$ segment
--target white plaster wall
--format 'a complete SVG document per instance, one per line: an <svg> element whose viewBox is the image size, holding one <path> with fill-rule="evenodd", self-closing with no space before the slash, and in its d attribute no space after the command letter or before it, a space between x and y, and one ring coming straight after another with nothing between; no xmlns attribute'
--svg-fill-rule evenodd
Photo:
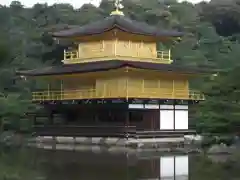
<svg viewBox="0 0 240 180"><path fill-rule="evenodd" d="M153 104L146 104L144 105L145 109L159 109L159 105Z"/></svg>
<svg viewBox="0 0 240 180"><path fill-rule="evenodd" d="M142 104L129 104L128 107L130 109L144 109L144 105Z"/></svg>
<svg viewBox="0 0 240 180"><path fill-rule="evenodd" d="M188 110L188 105L175 105L175 109L182 110Z"/></svg>
<svg viewBox="0 0 240 180"><path fill-rule="evenodd" d="M128 107L130 109L159 109L159 105L155 104L129 104Z"/></svg>
<svg viewBox="0 0 240 180"><path fill-rule="evenodd" d="M160 105L160 109L174 109L174 105Z"/></svg>

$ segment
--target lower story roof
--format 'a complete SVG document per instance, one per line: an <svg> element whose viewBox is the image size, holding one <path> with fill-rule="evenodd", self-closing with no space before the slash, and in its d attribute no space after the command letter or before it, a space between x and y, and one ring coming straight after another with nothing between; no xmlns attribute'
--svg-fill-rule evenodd
<svg viewBox="0 0 240 180"><path fill-rule="evenodd" d="M17 75L32 76L36 76L57 75L66 74L83 73L92 72L105 71L113 69L118 69L124 67L128 67L140 69L153 70L164 72L175 72L191 74L204 74L213 72L208 69L204 68L198 68L194 67L186 66L171 64L162 64L158 63L142 62L131 61L115 60L109 60L107 61L101 61L86 63L70 64L66 64L55 66L53 66L42 68L30 70L20 71L16 71Z"/></svg>

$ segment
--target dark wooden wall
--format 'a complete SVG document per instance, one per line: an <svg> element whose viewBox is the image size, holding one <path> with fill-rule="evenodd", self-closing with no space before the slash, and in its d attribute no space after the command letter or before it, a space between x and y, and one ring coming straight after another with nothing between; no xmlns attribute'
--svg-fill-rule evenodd
<svg viewBox="0 0 240 180"><path fill-rule="evenodd" d="M144 109L141 109L137 110L131 110L129 111L130 115L130 125L132 126L136 126L137 130L141 131L146 130L159 130L160 123L159 121L160 115L159 110ZM131 114L139 114L137 115L139 119L131 118Z"/></svg>
<svg viewBox="0 0 240 180"><path fill-rule="evenodd" d="M149 130L147 131L154 130L159 130L160 124L159 120L160 116L159 109L128 109L127 106L113 106L115 105L107 106L75 105L69 106L65 106L63 105L59 107L55 106L49 107L45 107L53 113L52 117L51 115L48 116L53 118L52 123L54 124L58 124L62 123L66 125L87 126L103 125L118 126L136 126L136 129L140 131Z"/></svg>

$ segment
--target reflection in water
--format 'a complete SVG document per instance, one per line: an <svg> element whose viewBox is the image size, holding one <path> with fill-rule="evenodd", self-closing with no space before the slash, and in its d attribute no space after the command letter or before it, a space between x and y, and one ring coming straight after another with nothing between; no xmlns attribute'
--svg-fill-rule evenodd
<svg viewBox="0 0 240 180"><path fill-rule="evenodd" d="M188 159L189 161L188 156L171 156L167 157L160 157L160 175L161 179L168 180L168 179L179 180L183 180L188 179Z"/></svg>
<svg viewBox="0 0 240 180"><path fill-rule="evenodd" d="M142 160L141 159L137 162L136 167L137 168L141 170L141 172L143 172L146 174L139 174L139 179L143 180L144 179L151 179L172 180L188 180L188 176L189 168L188 164L189 159L188 155L179 155L177 156L164 156Z"/></svg>
<svg viewBox="0 0 240 180"><path fill-rule="evenodd" d="M67 178L74 179L101 180L111 179L128 180L144 180L154 179L169 180L188 180L188 173L189 169L188 164L188 155L174 156L166 156L142 158L133 155L129 156L124 154L113 155L101 153L102 154L96 154L89 152L82 153L74 152L76 153L59 151L57 152L45 152L41 155L46 158L47 156L47 161L44 167L44 171L47 172L49 178L54 180L57 179L65 179L67 174Z"/></svg>
<svg viewBox="0 0 240 180"><path fill-rule="evenodd" d="M8 150L0 154L0 179L14 179L25 180L29 179L54 180L116 180L194 180L226 180L224 179L233 180L240 179L239 167L240 166L236 157L234 157L235 161L230 161L225 158L226 162L219 161L216 163L207 157L204 156L172 155L145 156L141 155L113 154L105 153L80 152L66 151L55 151L35 149L25 149L17 151Z"/></svg>

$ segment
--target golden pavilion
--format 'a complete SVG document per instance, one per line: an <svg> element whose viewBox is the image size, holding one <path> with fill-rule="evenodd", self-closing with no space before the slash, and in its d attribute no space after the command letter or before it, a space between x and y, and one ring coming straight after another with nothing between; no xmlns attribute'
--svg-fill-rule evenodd
<svg viewBox="0 0 240 180"><path fill-rule="evenodd" d="M32 93L32 101L42 106L48 114L49 122L37 122L37 114L35 118L35 128L37 135L48 136L63 136L104 137L128 137L132 136L136 137L177 136L186 134L190 132L188 115L189 107L194 102L204 100L204 96L196 91L190 90L189 81L194 78L206 73L203 69L197 69L192 67L177 65L173 62L171 50L162 49L158 49L158 44L167 42L183 36L183 32L172 31L160 29L149 25L143 22L139 22L128 18L117 8L109 17L86 25L72 28L52 33L52 37L56 39L71 41L73 45L64 50L63 55L62 64L33 70L19 71L18 74L28 77L36 78L36 80L43 81L47 84L43 89Z"/></svg>

